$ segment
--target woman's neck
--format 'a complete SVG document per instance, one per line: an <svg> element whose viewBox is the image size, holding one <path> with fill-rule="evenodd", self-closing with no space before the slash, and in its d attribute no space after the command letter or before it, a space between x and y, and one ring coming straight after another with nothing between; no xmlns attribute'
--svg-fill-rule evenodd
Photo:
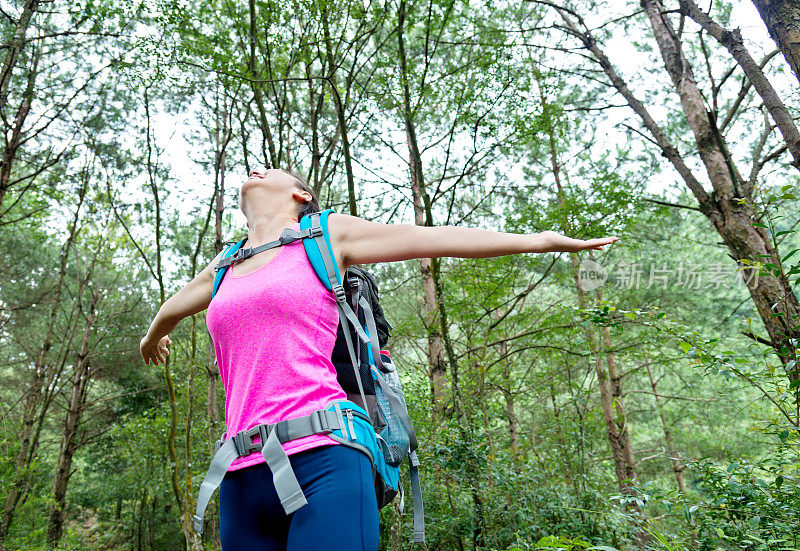
<svg viewBox="0 0 800 551"><path fill-rule="evenodd" d="M292 226L297 223L296 214L288 212L272 212L274 213L264 214L248 219L248 247L258 246L278 239L282 230Z"/></svg>

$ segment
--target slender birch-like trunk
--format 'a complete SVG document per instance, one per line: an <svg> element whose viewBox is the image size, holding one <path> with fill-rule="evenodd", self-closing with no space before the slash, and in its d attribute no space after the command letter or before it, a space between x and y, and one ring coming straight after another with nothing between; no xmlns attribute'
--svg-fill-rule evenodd
<svg viewBox="0 0 800 551"><path fill-rule="evenodd" d="M97 317L97 306L99 299L99 292L95 291L92 295L92 300L79 351L76 355L70 394L68 401L62 438L52 489L53 502L50 507L48 523L47 540L50 544L58 542L61 538L66 514L66 494L70 477L72 473L71 468L74 455L78 447L77 436L86 402L87 390L91 377L91 368L89 358L89 342Z"/></svg>
<svg viewBox="0 0 800 551"><path fill-rule="evenodd" d="M664 414L660 396L657 389L657 382L653 375L651 367L651 361L649 357L646 363L646 367L655 401L656 405L656 409L660 418L667 448L675 477L680 491L685 493L685 483L683 475L684 465L680 460L677 452L675 449L672 438L672 432Z"/></svg>
<svg viewBox="0 0 800 551"><path fill-rule="evenodd" d="M432 259L420 259L420 272L423 284L424 311L428 345L427 350L430 384L434 415L443 413L447 383L446 378L446 365L444 355L444 345L439 322L439 310L437 306L436 287L433 275ZM403 117L409 154L410 176L415 218L415 225L427 225L423 200L425 185L422 169L422 161L416 135L416 130L411 111L410 88L408 80L408 70L405 50L404 31L406 12L406 1L401 0L398 12L398 38L400 67L403 92Z"/></svg>

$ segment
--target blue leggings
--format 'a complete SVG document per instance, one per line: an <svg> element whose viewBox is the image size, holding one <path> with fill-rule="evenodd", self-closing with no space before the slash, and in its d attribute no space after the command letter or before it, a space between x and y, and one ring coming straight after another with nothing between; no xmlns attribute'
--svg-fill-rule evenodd
<svg viewBox="0 0 800 551"><path fill-rule="evenodd" d="M258 551L312 551L374 551L378 549L379 524L377 504L369 458L359 451L342 445L327 445L290 455L290 461L308 503L290 515L286 515L276 494L271 472L265 463L226 473L220 488L220 527L222 550L227 551L253 550Z"/></svg>

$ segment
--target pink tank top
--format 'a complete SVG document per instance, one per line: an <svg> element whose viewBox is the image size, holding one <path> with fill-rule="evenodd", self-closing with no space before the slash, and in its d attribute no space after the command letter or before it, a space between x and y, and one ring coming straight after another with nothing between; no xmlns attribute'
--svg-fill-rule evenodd
<svg viewBox="0 0 800 551"><path fill-rule="evenodd" d="M268 263L251 272L237 276L229 269L207 310L207 325L212 338L223 386L226 394L225 415L228 438L243 430L265 423L273 423L305 415L327 406L333 401L346 399L346 395L337 381L335 369L331 360L339 319L335 298L324 286L312 268L301 240L281 247ZM282 444L287 454L293 454L319 446L339 444L325 435L311 435ZM265 462L259 451L233 461L230 471Z"/></svg>

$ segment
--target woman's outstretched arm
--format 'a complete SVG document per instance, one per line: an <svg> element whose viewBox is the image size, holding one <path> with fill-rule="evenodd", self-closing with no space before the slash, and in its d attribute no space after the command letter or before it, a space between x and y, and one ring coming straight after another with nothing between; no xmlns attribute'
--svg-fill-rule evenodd
<svg viewBox="0 0 800 551"><path fill-rule="evenodd" d="M164 363L169 353L168 345L172 343L168 335L182 319L200 312L206 309L210 303L214 277L213 267L217 264L221 253L213 261L185 286L163 303L149 328L147 333L140 343L140 352L146 364L157 364Z"/></svg>
<svg viewBox="0 0 800 551"><path fill-rule="evenodd" d="M345 267L354 264L398 261L416 258L452 257L473 258L485 258L519 253L574 252L590 249L598 250L617 241L618 237L607 237L587 240L573 239L549 230L536 234L521 234L498 232L455 226L442 226L390 225L371 222L345 214L331 214L329 225L333 241L340 249L339 253Z"/></svg>

